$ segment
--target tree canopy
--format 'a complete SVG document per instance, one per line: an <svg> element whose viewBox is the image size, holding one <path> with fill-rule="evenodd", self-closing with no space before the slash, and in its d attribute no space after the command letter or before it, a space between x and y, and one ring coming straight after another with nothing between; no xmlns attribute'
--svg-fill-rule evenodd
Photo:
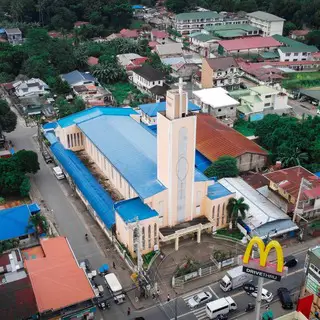
<svg viewBox="0 0 320 320"><path fill-rule="evenodd" d="M13 132L16 127L17 121L17 117L15 113L11 110L6 100L0 99L0 135L2 131L5 132Z"/></svg>
<svg viewBox="0 0 320 320"><path fill-rule="evenodd" d="M228 215L229 220L233 229L236 229L237 222L239 218L243 220L244 219L246 218L246 213L249 209L249 205L245 203L245 199L242 197L238 199L234 198L230 198L226 207Z"/></svg>
<svg viewBox="0 0 320 320"><path fill-rule="evenodd" d="M237 167L237 161L235 158L225 155L227 156L222 156L220 157L209 166L204 172L206 176L211 177L215 177L219 179L226 177L234 177L238 176L239 172L239 171Z"/></svg>

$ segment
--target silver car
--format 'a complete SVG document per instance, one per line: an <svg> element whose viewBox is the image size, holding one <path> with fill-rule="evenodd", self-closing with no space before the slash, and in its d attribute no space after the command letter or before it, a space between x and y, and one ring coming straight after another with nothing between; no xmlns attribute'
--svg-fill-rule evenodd
<svg viewBox="0 0 320 320"><path fill-rule="evenodd" d="M189 299L187 303L190 308L195 308L206 303L212 299L212 294L209 292L200 292Z"/></svg>

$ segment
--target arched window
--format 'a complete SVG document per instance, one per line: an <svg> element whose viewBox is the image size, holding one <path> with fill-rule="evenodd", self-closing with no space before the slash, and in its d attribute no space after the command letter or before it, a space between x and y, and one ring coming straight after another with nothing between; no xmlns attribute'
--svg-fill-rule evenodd
<svg viewBox="0 0 320 320"><path fill-rule="evenodd" d="M213 206L212 211L212 219L215 219L215 206Z"/></svg>
<svg viewBox="0 0 320 320"><path fill-rule="evenodd" d="M148 228L148 247L150 250L151 246L151 225L149 225Z"/></svg>
<svg viewBox="0 0 320 320"><path fill-rule="evenodd" d="M157 225L155 222L154 227L154 245L156 245L158 241L157 236Z"/></svg>
<svg viewBox="0 0 320 320"><path fill-rule="evenodd" d="M142 246L142 250L145 250L145 227L142 227L141 229L141 233L142 237L141 238Z"/></svg>

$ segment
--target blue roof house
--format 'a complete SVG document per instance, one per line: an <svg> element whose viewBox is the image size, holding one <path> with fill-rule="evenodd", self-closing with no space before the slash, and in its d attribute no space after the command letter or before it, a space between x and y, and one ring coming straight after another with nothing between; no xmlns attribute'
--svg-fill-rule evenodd
<svg viewBox="0 0 320 320"><path fill-rule="evenodd" d="M160 112L164 112L166 107L166 102L155 102L157 103L152 103L139 105L140 111L141 109L141 113L142 119L141 117L142 122L150 126L158 124L157 123L157 113ZM194 104L190 101L188 103L188 108L189 112L198 113L201 109L200 107Z"/></svg>
<svg viewBox="0 0 320 320"><path fill-rule="evenodd" d="M89 84L94 84L98 82L89 72L81 72L77 70L65 74L61 74L61 79L67 82L72 89L75 86L77 86Z"/></svg>
<svg viewBox="0 0 320 320"><path fill-rule="evenodd" d="M16 238L24 239L28 237L36 232L33 227L28 228L29 219L32 214L39 213L40 209L37 204L33 204L29 205L25 204L20 206L0 210L0 241L10 240Z"/></svg>

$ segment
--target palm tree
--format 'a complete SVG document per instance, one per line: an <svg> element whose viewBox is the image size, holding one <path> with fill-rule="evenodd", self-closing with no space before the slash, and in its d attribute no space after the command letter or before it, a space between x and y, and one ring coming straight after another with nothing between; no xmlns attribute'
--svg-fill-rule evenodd
<svg viewBox="0 0 320 320"><path fill-rule="evenodd" d="M242 196L238 199L234 198L230 198L226 207L228 215L229 220L231 223L231 227L232 229L236 229L236 225L239 218L243 220L246 216L246 211L250 210L249 209L249 205L244 202L245 200Z"/></svg>
<svg viewBox="0 0 320 320"><path fill-rule="evenodd" d="M29 225L28 223L27 229L29 229L33 227L35 228L37 234L46 233L47 233L49 229L47 220L45 216L40 214L41 213L37 213L30 216L29 221Z"/></svg>
<svg viewBox="0 0 320 320"><path fill-rule="evenodd" d="M300 166L301 164L302 163L307 162L309 159L308 153L304 152L301 152L299 148L296 148L293 152L284 156L280 158L282 165L284 168L292 166Z"/></svg>

